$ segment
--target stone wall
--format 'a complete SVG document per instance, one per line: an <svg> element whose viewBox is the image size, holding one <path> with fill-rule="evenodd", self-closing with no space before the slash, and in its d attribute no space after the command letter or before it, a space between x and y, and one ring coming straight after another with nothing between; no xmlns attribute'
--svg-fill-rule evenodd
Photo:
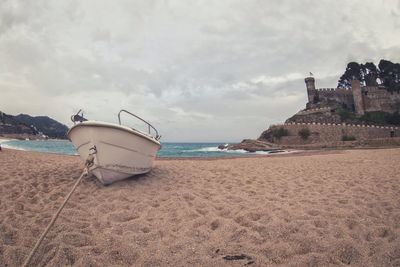
<svg viewBox="0 0 400 267"><path fill-rule="evenodd" d="M332 100L343 104L350 109L352 109L354 105L353 95L351 90L344 89L338 88L320 88L322 89L317 89L317 93L319 100L319 101L323 101L328 102Z"/></svg>
<svg viewBox="0 0 400 267"><path fill-rule="evenodd" d="M316 144L337 142L341 141L343 136L354 136L357 141L387 138L400 137L400 127L377 126L373 125L359 125L337 124L311 123L288 123L281 126L288 130L289 135L283 137L279 140L274 140L275 143L287 145L310 144ZM301 139L298 133L302 128L307 128L310 130L311 134L307 140Z"/></svg>
<svg viewBox="0 0 400 267"><path fill-rule="evenodd" d="M365 112L378 111L382 111L386 112L393 113L400 110L400 92L390 92L384 89L381 89L377 87L361 87L363 102Z"/></svg>
<svg viewBox="0 0 400 267"><path fill-rule="evenodd" d="M306 115L318 113L330 112L331 110L331 108L329 107L324 107L322 108L318 108L302 110L297 113L297 115Z"/></svg>
<svg viewBox="0 0 400 267"><path fill-rule="evenodd" d="M340 116L334 112L333 113L330 107L325 107L323 108L308 109L300 111L293 116L286 120L285 123L337 123L341 123L342 121Z"/></svg>

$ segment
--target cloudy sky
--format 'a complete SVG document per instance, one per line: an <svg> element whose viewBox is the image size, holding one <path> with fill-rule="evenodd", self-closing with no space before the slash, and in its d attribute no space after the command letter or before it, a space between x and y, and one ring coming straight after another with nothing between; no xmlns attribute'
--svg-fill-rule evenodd
<svg viewBox="0 0 400 267"><path fill-rule="evenodd" d="M27 113L33 115L47 115L70 126L69 116L82 107L88 118L116 122L116 115L121 108L127 109L151 121L163 135L163 141L239 141L244 138L256 138L269 125L281 122L304 107L307 99L304 78L310 71L314 73L317 87L335 87L338 79L349 61L378 63L381 58L400 63L400 0L368 0L328 1L295 0L279 1L268 0L170 1L166 0L92 1L40 1L0 0L0 110L10 114Z"/></svg>

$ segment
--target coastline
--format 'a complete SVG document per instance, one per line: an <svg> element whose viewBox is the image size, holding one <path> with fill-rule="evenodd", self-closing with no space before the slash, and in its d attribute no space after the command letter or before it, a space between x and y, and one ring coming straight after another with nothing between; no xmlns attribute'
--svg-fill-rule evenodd
<svg viewBox="0 0 400 267"><path fill-rule="evenodd" d="M310 152L284 155L209 159L157 159L153 170L148 174L135 177L104 187L94 177L84 178L39 249L31 263L37 265L92 265L185 266L189 265L216 266L270 265L331 266L347 264L361 266L390 266L400 263L400 230L398 223L400 216L398 173L396 167L400 159L400 149L350 150ZM21 264L84 167L79 157L5 149L0 154L0 262L12 266Z"/></svg>
<svg viewBox="0 0 400 267"><path fill-rule="evenodd" d="M3 137L0 136L0 143L12 140L15 140L13 139Z"/></svg>
<svg viewBox="0 0 400 267"><path fill-rule="evenodd" d="M298 153L300 150L289 149L283 150L279 152L269 153L266 151L257 151L251 152L243 150L226 150L218 149L216 145L218 143L165 143L163 146L167 147L166 149L163 148L158 156L160 158L166 158L170 159L177 158L220 158L252 157L263 156L272 156L280 154L287 154ZM56 146L52 146L42 149L42 146L46 147L45 143L41 143L48 141L50 144L54 142L66 142L71 143L67 140L59 139L33 140L25 140L4 138L0 143L10 141L17 141L13 143L5 144L3 148L27 151L34 151L42 153L58 154L63 155L77 155L79 154L73 149L72 142L70 147ZM171 144L177 145L186 144L202 144L207 146L201 147L196 147L184 148L182 145L181 151L170 152L168 145ZM73 154L71 153L71 149L75 151ZM29 144L36 144L36 145L32 146ZM197 154L192 152L199 152ZM183 151L186 155L182 154ZM170 154L167 157L166 154ZM172 155L175 153L176 156Z"/></svg>

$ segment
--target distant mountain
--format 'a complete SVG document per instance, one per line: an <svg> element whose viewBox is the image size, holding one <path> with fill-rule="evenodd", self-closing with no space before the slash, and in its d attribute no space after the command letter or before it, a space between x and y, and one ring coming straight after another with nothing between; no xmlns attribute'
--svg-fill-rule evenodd
<svg viewBox="0 0 400 267"><path fill-rule="evenodd" d="M33 117L29 115L25 114L20 114L16 116L11 115L0 112L0 133L15 134L21 134L25 133L30 134L37 134L42 133L47 136L51 138L66 138L66 134L68 130L68 127L46 116L39 116Z"/></svg>
<svg viewBox="0 0 400 267"><path fill-rule="evenodd" d="M24 134L31 135L35 135L35 130L31 127L20 122L14 118L14 116L3 113L0 110L0 134L15 134L20 135Z"/></svg>

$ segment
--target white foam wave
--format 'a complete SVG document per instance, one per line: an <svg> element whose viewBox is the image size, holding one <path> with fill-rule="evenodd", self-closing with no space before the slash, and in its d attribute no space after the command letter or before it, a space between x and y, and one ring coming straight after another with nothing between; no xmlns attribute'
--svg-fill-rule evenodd
<svg viewBox="0 0 400 267"><path fill-rule="evenodd" d="M1 143L1 146L4 148L16 150L28 151L29 150L19 147L10 145L4 142L5 143Z"/></svg>
<svg viewBox="0 0 400 267"><path fill-rule="evenodd" d="M224 150L224 152L231 153L251 153L247 151L242 149L237 149L239 150Z"/></svg>
<svg viewBox="0 0 400 267"><path fill-rule="evenodd" d="M206 147L202 148L189 150L185 150L182 152L216 152L233 153L251 153L247 151L242 149L236 150L220 149L217 147Z"/></svg>
<svg viewBox="0 0 400 267"><path fill-rule="evenodd" d="M196 149L187 150L183 150L183 152L219 152L223 150L219 149L217 148L219 147L206 147L202 148Z"/></svg>
<svg viewBox="0 0 400 267"><path fill-rule="evenodd" d="M16 139L4 139L0 138L0 144L7 143L5 142L11 141Z"/></svg>
<svg viewBox="0 0 400 267"><path fill-rule="evenodd" d="M256 151L252 153L255 153L253 154L261 155L265 155L272 154L268 151Z"/></svg>

